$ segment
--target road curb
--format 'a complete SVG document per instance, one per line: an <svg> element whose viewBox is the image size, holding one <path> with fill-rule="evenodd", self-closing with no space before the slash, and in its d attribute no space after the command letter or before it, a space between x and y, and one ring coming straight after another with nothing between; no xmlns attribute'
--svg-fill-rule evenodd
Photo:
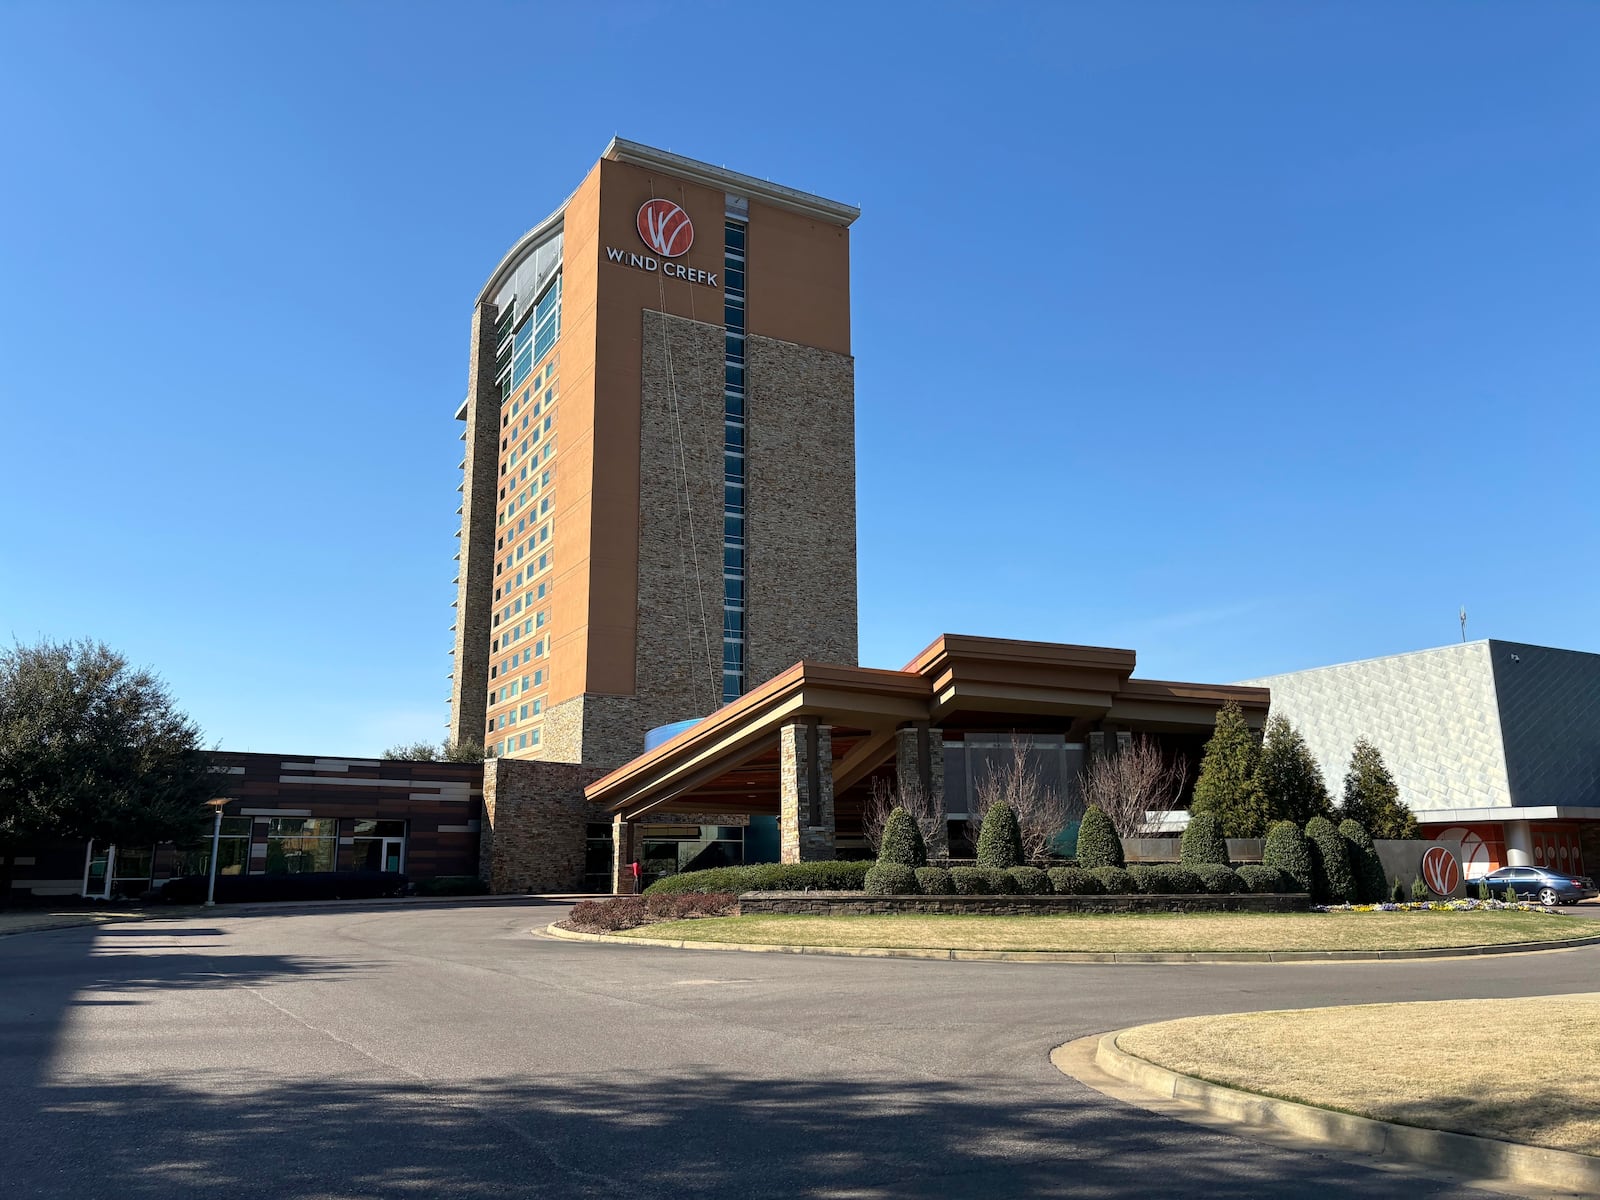
<svg viewBox="0 0 1600 1200"><path fill-rule="evenodd" d="M542 931L555 939L700 951L796 954L864 958L899 958L944 961L1107 964L1352 963L1454 958L1560 950L1600 944L1600 935L1568 940L1489 946L1390 951L1200 952L1120 952L1006 951L869 947L822 947L798 945L710 942L586 933L560 928L553 922Z"/></svg>
<svg viewBox="0 0 1600 1200"><path fill-rule="evenodd" d="M1116 1041L1126 1028L1099 1037L1093 1061L1102 1071L1159 1097L1187 1102L1239 1125L1283 1131L1377 1157L1448 1168L1456 1172L1593 1195L1600 1194L1600 1159L1585 1155L1472 1135L1398 1124L1251 1093L1178 1073L1122 1050Z"/></svg>

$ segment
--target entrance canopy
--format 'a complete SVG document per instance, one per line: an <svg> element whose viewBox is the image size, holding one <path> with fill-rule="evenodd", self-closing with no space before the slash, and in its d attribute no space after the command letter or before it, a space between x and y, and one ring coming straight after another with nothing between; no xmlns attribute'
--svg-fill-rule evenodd
<svg viewBox="0 0 1600 1200"><path fill-rule="evenodd" d="M848 809L852 790L863 792L870 776L916 740L897 737L904 731L929 731L946 738L969 732L1066 734L1071 741L1135 732L1190 741L1209 736L1218 708L1229 699L1239 703L1252 727L1264 722L1270 697L1267 688L1134 679L1135 653L1130 650L962 636L942 635L899 672L803 661L584 789L587 799L628 823L665 811L756 814L779 813L785 773L795 771L782 731L798 724L830 730L823 771L831 770L831 795Z"/></svg>

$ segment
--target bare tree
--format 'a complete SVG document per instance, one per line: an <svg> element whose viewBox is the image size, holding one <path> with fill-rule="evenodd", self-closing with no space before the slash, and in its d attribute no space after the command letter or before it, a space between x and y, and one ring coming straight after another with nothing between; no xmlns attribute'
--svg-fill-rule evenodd
<svg viewBox="0 0 1600 1200"><path fill-rule="evenodd" d="M1176 806L1187 778L1187 763L1180 755L1168 759L1153 740L1140 736L1127 748L1095 758L1086 765L1080 776L1084 804L1099 806L1111 820L1119 836L1125 838L1141 836L1149 822L1149 814L1168 810Z"/></svg>
<svg viewBox="0 0 1600 1200"><path fill-rule="evenodd" d="M1046 858L1053 840L1078 813L1078 806L1073 799L1046 785L1042 771L1032 755L1027 738L1013 735L1010 759L997 767L991 764L976 784L975 795L969 802L969 819L975 845L976 833L991 805L1002 800L1010 804L1017 817L1025 860L1031 862Z"/></svg>
<svg viewBox="0 0 1600 1200"><path fill-rule="evenodd" d="M872 780L869 797L863 802L861 817L864 836L876 855L880 850L883 829L894 807L903 807L916 822L922 835L925 845L931 849L945 844L944 829L945 815L916 779L902 781L898 788L885 778L877 777Z"/></svg>

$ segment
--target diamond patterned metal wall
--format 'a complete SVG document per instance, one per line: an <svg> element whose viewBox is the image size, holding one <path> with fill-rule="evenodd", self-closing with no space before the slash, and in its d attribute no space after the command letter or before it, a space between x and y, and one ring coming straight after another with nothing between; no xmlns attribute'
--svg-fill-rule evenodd
<svg viewBox="0 0 1600 1200"><path fill-rule="evenodd" d="M1489 642L1472 643L1245 681L1272 689L1272 714L1284 714L1300 729L1323 772L1332 795L1339 797L1355 740L1363 735L1379 748L1396 779L1402 800L1415 811L1511 806L1512 794L1501 731Z"/></svg>

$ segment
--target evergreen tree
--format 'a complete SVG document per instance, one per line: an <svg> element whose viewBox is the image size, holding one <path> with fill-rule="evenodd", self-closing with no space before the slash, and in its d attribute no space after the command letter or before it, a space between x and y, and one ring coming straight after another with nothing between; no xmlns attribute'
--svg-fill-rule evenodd
<svg viewBox="0 0 1600 1200"><path fill-rule="evenodd" d="M1206 746L1199 775L1195 786L1192 811L1214 813L1224 837L1262 837L1266 831L1268 823L1255 778L1260 749L1237 702L1229 701L1218 712L1214 732Z"/></svg>
<svg viewBox="0 0 1600 1200"><path fill-rule="evenodd" d="M1180 845L1180 860L1183 866L1192 867L1201 864L1212 864L1229 865L1228 849L1225 840L1219 830L1215 813L1201 812L1192 815L1189 823L1182 834Z"/></svg>
<svg viewBox="0 0 1600 1200"><path fill-rule="evenodd" d="M1015 811L1006 801L997 801L989 806L981 825L976 852L976 862L979 867L1005 870L1020 864L1022 859L1021 834Z"/></svg>
<svg viewBox="0 0 1600 1200"><path fill-rule="evenodd" d="M913 868L927 866L925 842L917 822L903 807L896 806L891 812L884 826L878 862L882 864L893 864Z"/></svg>
<svg viewBox="0 0 1600 1200"><path fill-rule="evenodd" d="M1284 715L1273 715L1268 722L1255 776L1267 821L1290 820L1303 825L1314 817L1332 815L1333 805L1320 769L1300 733Z"/></svg>
<svg viewBox="0 0 1600 1200"><path fill-rule="evenodd" d="M1375 839L1413 839L1419 836L1417 821L1413 813L1399 798L1399 791L1378 749L1362 737L1356 743L1344 782L1343 802L1339 816L1359 822Z"/></svg>
<svg viewBox="0 0 1600 1200"><path fill-rule="evenodd" d="M1388 886L1385 872L1368 832L1356 821L1345 819L1339 825L1339 833L1346 843L1356 887L1356 899L1362 903L1378 903L1385 898Z"/></svg>
<svg viewBox="0 0 1600 1200"><path fill-rule="evenodd" d="M1121 841L1112 822L1105 812L1097 806L1092 805L1087 808L1079 826L1077 846L1077 857L1080 868L1090 870L1105 867L1122 868L1126 865Z"/></svg>

